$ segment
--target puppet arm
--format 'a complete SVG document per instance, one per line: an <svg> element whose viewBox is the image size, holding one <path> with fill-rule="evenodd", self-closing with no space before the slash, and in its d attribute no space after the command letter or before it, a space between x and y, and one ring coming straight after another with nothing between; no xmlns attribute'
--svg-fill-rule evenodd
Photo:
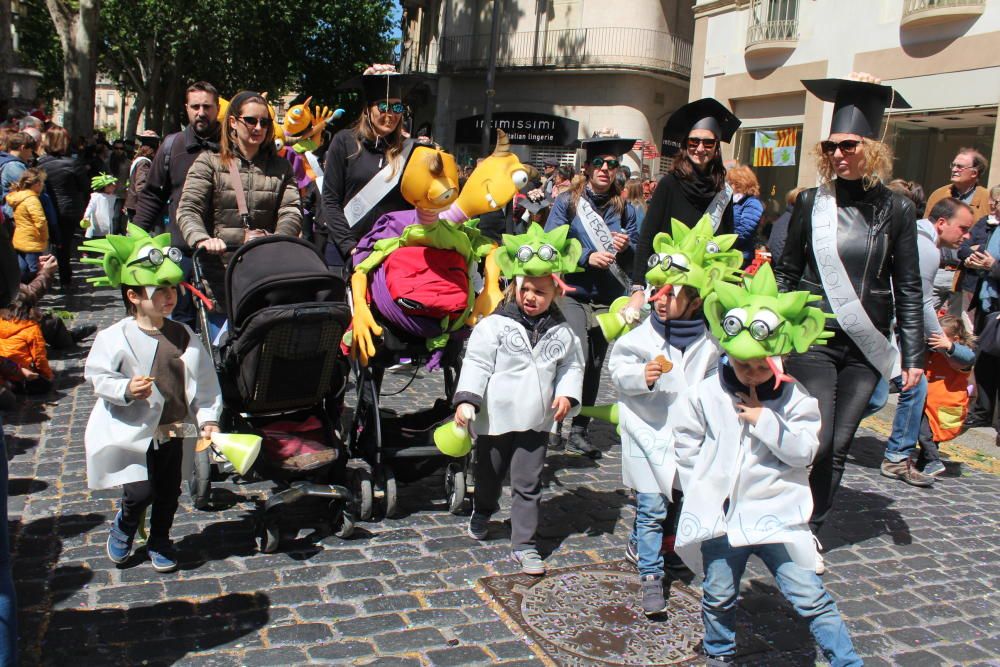
<svg viewBox="0 0 1000 667"><path fill-rule="evenodd" d="M503 298L503 293L500 289L499 284L500 270L496 260L496 254L499 248L494 248L487 256L485 263L484 276L484 288L475 300L474 306L467 321L473 327L479 320L493 312Z"/></svg>
<svg viewBox="0 0 1000 667"><path fill-rule="evenodd" d="M353 335L352 342L352 355L359 359L363 366L367 366L369 360L375 353L373 334L379 337L382 333L382 329L375 321L367 302L367 291L368 287L367 274L361 271L356 271L351 278L352 297L354 309L352 324Z"/></svg>

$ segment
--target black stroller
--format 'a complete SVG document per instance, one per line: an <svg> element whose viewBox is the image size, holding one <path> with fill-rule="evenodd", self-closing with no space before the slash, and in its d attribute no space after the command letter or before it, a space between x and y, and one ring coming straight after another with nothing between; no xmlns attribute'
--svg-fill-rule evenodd
<svg viewBox="0 0 1000 667"><path fill-rule="evenodd" d="M202 340L212 353L223 394L224 406L221 430L265 435L264 446L246 477L274 481L278 487L259 509L254 532L261 552L272 553L280 546L279 515L282 507L308 497L330 499L331 524L338 535L346 538L353 532L357 515L353 494L342 484L348 459L340 434L339 414L350 368L338 347L351 315L343 301L343 283L330 273L323 259L310 244L295 237L270 236L241 245L233 254L224 277L229 333L216 349L209 339L207 306L196 298ZM208 503L216 454L211 447L196 452L192 497L197 508ZM282 439L275 433L276 424L312 424L308 439L296 436ZM204 290L203 258L197 250L194 256L195 284ZM313 447L295 447L310 442Z"/></svg>
<svg viewBox="0 0 1000 667"><path fill-rule="evenodd" d="M352 464L351 487L357 499L358 518L366 521L374 515L376 501L380 502L382 515L393 518L398 510L398 484L415 482L444 469L444 491L450 513L461 514L464 510L466 497L473 489L472 463L471 455L458 459L443 455L434 444L433 433L436 427L453 418L451 403L460 369L463 340L454 337L445 347L439 363L444 374L445 396L423 411L401 414L380 406L380 389L386 369L404 359L410 359L414 372L430 358L424 339L393 329L371 304L373 314L384 330L376 355L370 360L368 368L352 361L355 380L356 406L348 427L347 439L351 456L362 461L360 465Z"/></svg>

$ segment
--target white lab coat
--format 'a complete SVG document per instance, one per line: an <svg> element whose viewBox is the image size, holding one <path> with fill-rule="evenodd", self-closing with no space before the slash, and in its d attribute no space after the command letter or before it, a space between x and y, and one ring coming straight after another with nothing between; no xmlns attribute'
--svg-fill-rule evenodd
<svg viewBox="0 0 1000 667"><path fill-rule="evenodd" d="M154 384L151 396L145 400L126 400L126 388L134 375L150 375L158 342L140 330L134 318L128 317L97 334L86 363L84 375L93 387L98 399L90 415L85 434L85 444L89 487L93 489L104 489L128 483L147 480L146 453L155 435L165 400ZM210 355L204 349L197 335L188 328L189 342L181 357L185 368L185 389L189 412L199 426L219 420L222 404L221 392Z"/></svg>
<svg viewBox="0 0 1000 667"><path fill-rule="evenodd" d="M624 484L640 493L667 493L673 485L676 466L667 427L669 409L684 390L716 372L721 351L707 332L690 344L684 352L670 345L654 328L651 316L615 343L609 359L609 370L612 381L619 394L619 423L622 446L622 475ZM645 382L645 365L661 354L674 364L670 372L662 375L651 390Z"/></svg>
<svg viewBox="0 0 1000 667"><path fill-rule="evenodd" d="M532 349L527 331L521 323L497 313L489 316L476 325L469 339L456 392L456 400L463 391L483 398L473 426L477 435L494 435L531 430L548 432L554 424L554 411L551 406L556 396L565 396L579 402L582 394L584 356L581 343L566 323L557 324L544 333Z"/></svg>
<svg viewBox="0 0 1000 667"><path fill-rule="evenodd" d="M107 194L100 192L92 193L83 217L91 223L85 233L85 238L103 237L111 233L115 215L117 199L114 194Z"/></svg>
<svg viewBox="0 0 1000 667"><path fill-rule="evenodd" d="M716 375L689 389L677 402L669 420L684 499L675 548L678 554L695 573L702 573L700 542L726 534L733 547L784 542L796 564L811 571L815 568L817 551L807 523L813 510L808 469L819 447L820 415L817 402L798 383L784 383L778 396L762 402L764 408L756 426L738 420L736 405L738 399L722 388L720 375ZM722 509L728 498L728 512Z"/></svg>

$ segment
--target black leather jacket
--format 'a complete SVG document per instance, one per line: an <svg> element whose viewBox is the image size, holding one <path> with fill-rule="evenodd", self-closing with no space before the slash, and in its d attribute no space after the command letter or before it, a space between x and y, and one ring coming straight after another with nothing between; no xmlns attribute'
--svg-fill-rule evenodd
<svg viewBox="0 0 1000 667"><path fill-rule="evenodd" d="M837 180L838 229L837 242L839 253L853 286L873 324L888 337L894 313L899 340L902 368L923 368L925 348L922 314L922 292L918 259L915 209L911 201L880 186L866 192L862 191L858 182ZM827 300L811 246L812 212L816 187L800 193L793 209L784 251L775 272L780 291L805 290L824 297L815 305L827 312L833 312ZM840 329L835 319L829 319L827 328Z"/></svg>

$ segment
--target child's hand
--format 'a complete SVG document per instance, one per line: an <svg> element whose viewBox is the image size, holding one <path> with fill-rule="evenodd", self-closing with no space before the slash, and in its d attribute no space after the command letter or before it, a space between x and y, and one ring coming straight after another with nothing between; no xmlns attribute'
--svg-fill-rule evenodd
<svg viewBox="0 0 1000 667"><path fill-rule="evenodd" d="M475 413L475 409L473 405L469 403L461 403L456 407L455 418L454 417L455 424L462 428L468 428L469 420Z"/></svg>
<svg viewBox="0 0 1000 667"><path fill-rule="evenodd" d="M211 438L211 435L216 432L220 432L220 428L218 424L213 422L208 422L202 425L200 434L201 438Z"/></svg>
<svg viewBox="0 0 1000 667"><path fill-rule="evenodd" d="M153 378L141 375L136 375L129 381L128 388L128 392L134 399L143 400L148 399L152 392L153 382Z"/></svg>
<svg viewBox="0 0 1000 667"><path fill-rule="evenodd" d="M928 336L928 343L932 350L944 353L950 352L953 346L953 342L943 333L935 333Z"/></svg>
<svg viewBox="0 0 1000 667"><path fill-rule="evenodd" d="M23 366L20 370L22 377L27 381L31 381L35 380L39 378L39 374L31 369Z"/></svg>
<svg viewBox="0 0 1000 667"><path fill-rule="evenodd" d="M568 414L571 408L571 404L569 398L564 396L555 397L555 399L550 407L556 411L554 417L556 421L561 422Z"/></svg>
<svg viewBox="0 0 1000 667"><path fill-rule="evenodd" d="M651 361L645 365L644 373L646 384L651 389L663 373L660 363L656 361Z"/></svg>
<svg viewBox="0 0 1000 667"><path fill-rule="evenodd" d="M737 404L738 414L739 419L752 425L756 425L763 409L762 405L758 399L755 387L751 387L749 396L742 394L737 394L742 402Z"/></svg>

